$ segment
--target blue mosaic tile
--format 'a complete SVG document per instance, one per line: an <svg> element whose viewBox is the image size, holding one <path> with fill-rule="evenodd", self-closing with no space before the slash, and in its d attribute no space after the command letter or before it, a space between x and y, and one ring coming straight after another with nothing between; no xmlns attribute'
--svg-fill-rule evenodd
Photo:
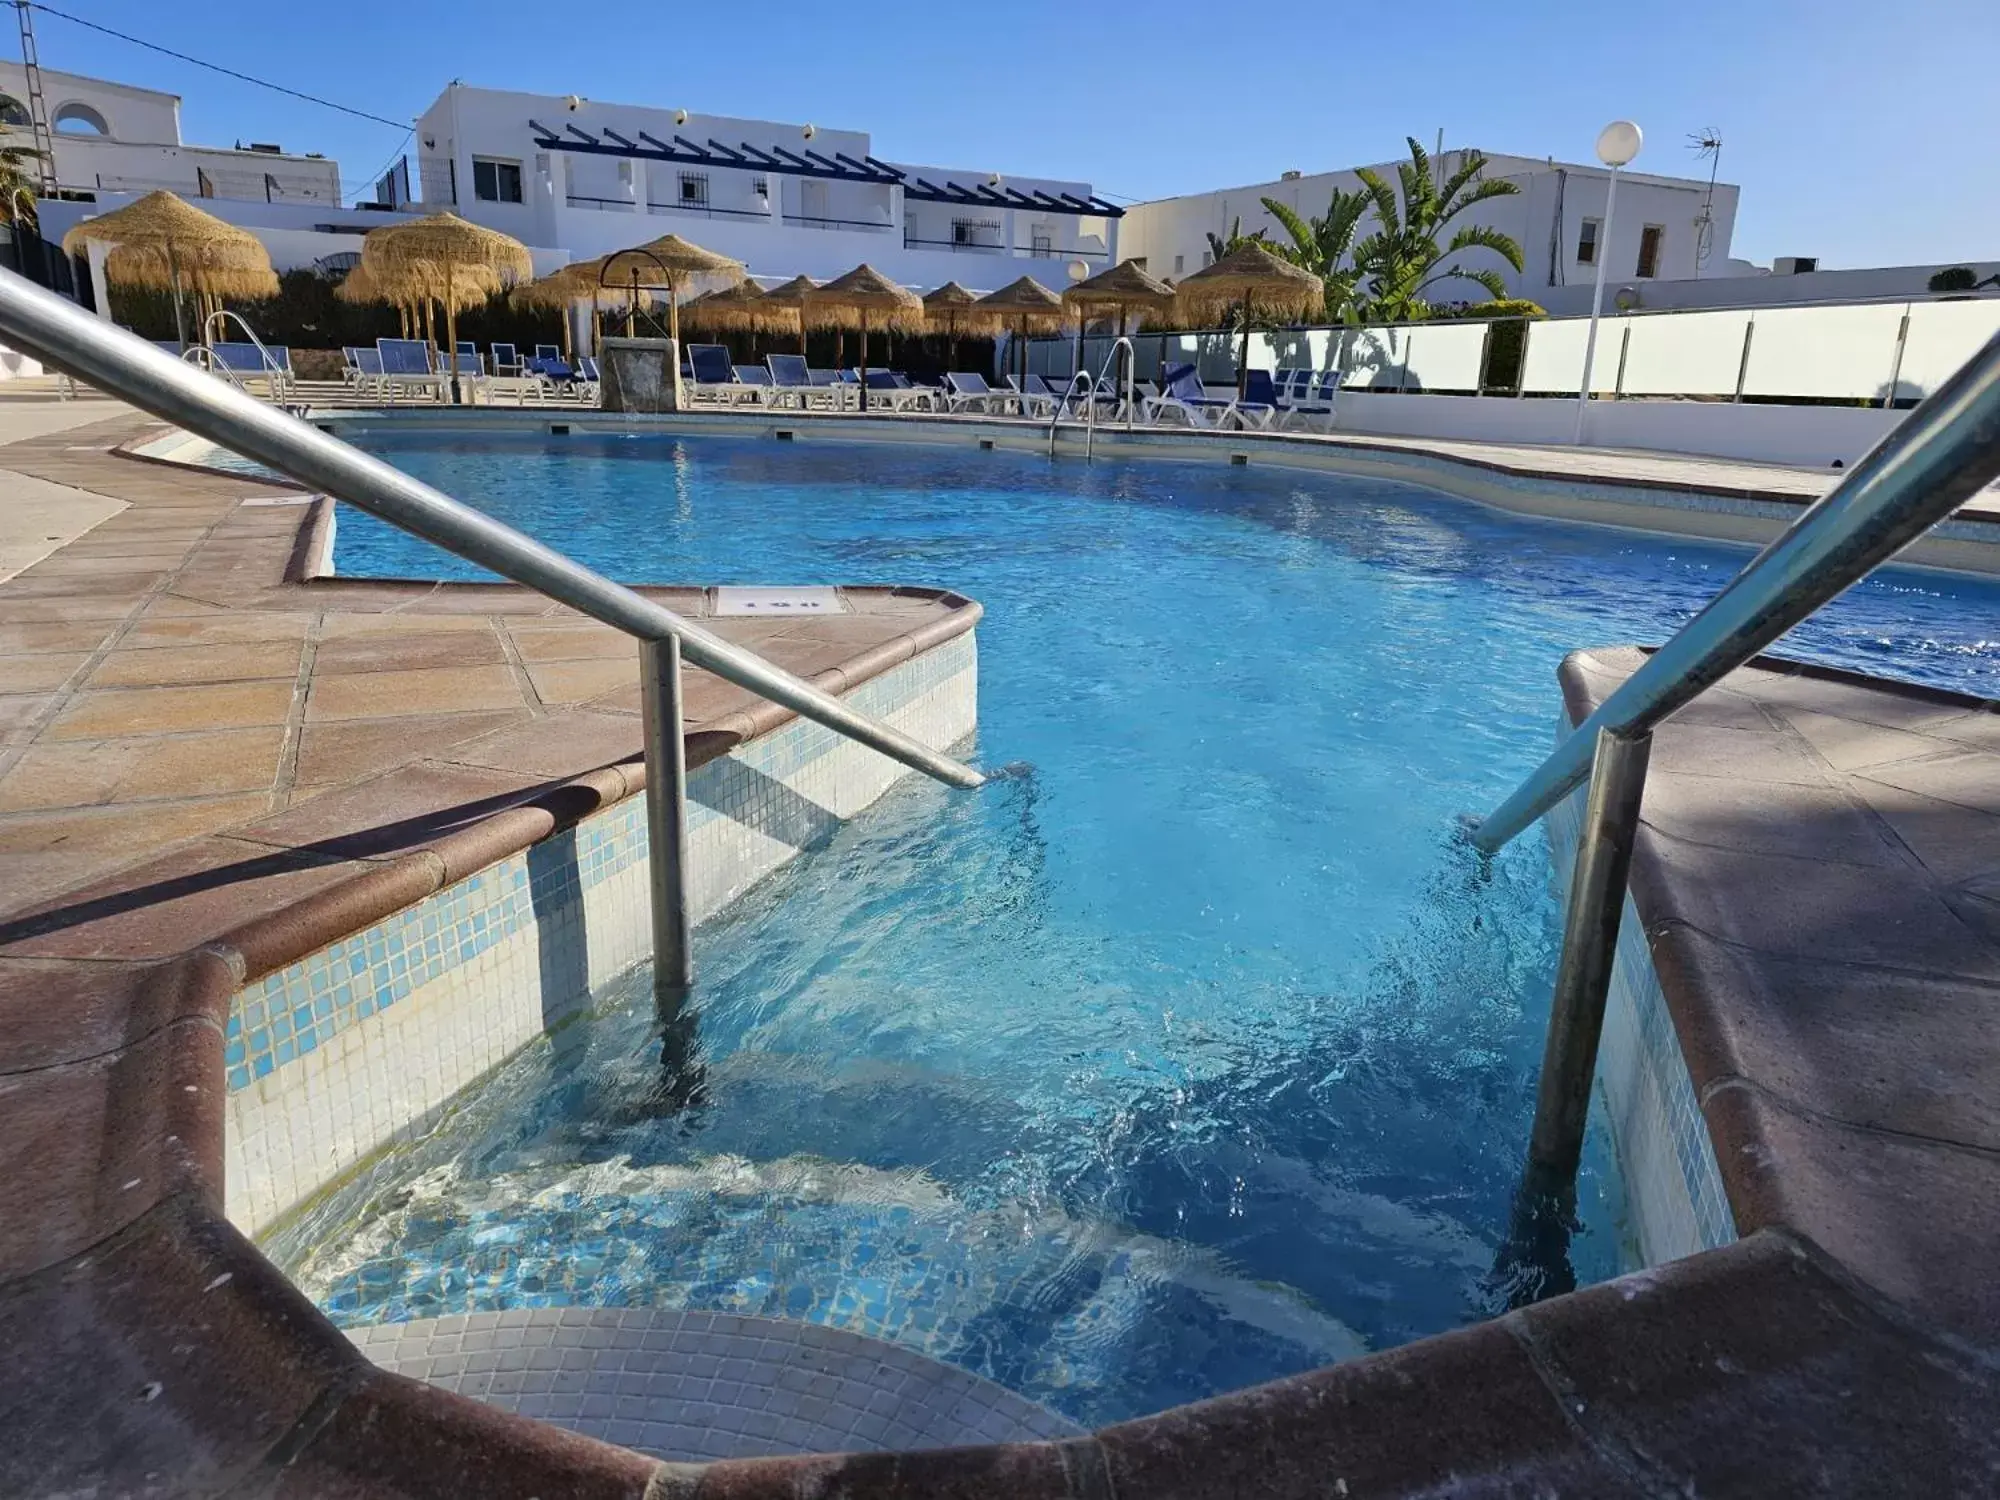
<svg viewBox="0 0 2000 1500"><path fill-rule="evenodd" d="M521 854L474 874L451 889L247 987L240 993L226 1028L226 1075L230 1090L240 1090L356 1023L405 1000L417 990L537 923L578 922L585 892L644 863L648 853L644 801L634 797L570 831L572 858L532 864ZM773 781L791 778L840 748L840 736L816 724L798 721L699 769L690 776L689 831L725 817L757 827L774 828L780 817ZM975 665L975 642L969 634L862 686L851 699L865 713L883 716Z"/></svg>

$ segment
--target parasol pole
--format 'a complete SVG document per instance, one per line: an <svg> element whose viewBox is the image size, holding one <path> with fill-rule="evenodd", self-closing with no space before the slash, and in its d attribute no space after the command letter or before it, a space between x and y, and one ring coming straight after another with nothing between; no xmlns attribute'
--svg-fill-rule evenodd
<svg viewBox="0 0 2000 1500"><path fill-rule="evenodd" d="M1247 389L1247 364L1252 312L1250 291L1246 288L1242 305L1243 326L1239 357L1239 368L1237 386L1237 398L1239 402L1244 399Z"/></svg>
<svg viewBox="0 0 2000 1500"><path fill-rule="evenodd" d="M454 262L447 256L445 264L444 304L446 325L446 335L449 346L449 364L451 379L451 394L452 404L459 404L461 396L459 354L456 337L456 308L453 283Z"/></svg>
<svg viewBox="0 0 2000 1500"><path fill-rule="evenodd" d="M862 413L866 413L869 405L867 381L868 347L868 334L867 311L864 306L860 311L860 342L859 365L860 386L859 395L859 407Z"/></svg>

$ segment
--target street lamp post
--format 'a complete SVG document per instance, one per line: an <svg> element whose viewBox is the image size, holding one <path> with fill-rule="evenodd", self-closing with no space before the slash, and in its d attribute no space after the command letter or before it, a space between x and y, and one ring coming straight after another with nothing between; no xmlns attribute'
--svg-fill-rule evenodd
<svg viewBox="0 0 2000 1500"><path fill-rule="evenodd" d="M1631 121L1617 120L1605 127L1596 141L1596 155L1610 170L1604 219L1596 247L1594 288L1577 410L1574 444L1583 443L1585 423L1591 394L1594 360L1605 281L1606 264L1610 251L1618 172L1638 155L1643 143L1641 128Z"/></svg>

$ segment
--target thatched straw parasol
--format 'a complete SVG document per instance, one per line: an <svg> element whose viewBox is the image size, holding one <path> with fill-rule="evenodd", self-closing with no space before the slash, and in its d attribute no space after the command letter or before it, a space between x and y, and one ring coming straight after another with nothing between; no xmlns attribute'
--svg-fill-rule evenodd
<svg viewBox="0 0 2000 1500"><path fill-rule="evenodd" d="M333 291L337 300L356 306L391 305L397 309L401 335L408 338L415 323L417 300L409 295L405 288L385 288L365 265L356 264Z"/></svg>
<svg viewBox="0 0 2000 1500"><path fill-rule="evenodd" d="M871 329L921 332L925 308L917 295L864 264L833 281L805 294L803 310L804 326L858 330L860 335L859 371L861 380L860 403L863 412L868 408L867 368L868 338Z"/></svg>
<svg viewBox="0 0 2000 1500"><path fill-rule="evenodd" d="M1175 304L1175 290L1150 275L1134 261L1128 260L1066 289L1061 298L1068 319L1079 325L1104 316L1116 317L1118 333L1122 336L1129 332L1128 323L1131 314L1163 316L1171 312Z"/></svg>
<svg viewBox="0 0 2000 1500"><path fill-rule="evenodd" d="M946 333L949 345L949 363L955 367L958 342L962 332L974 321L971 310L978 301L977 295L954 281L949 281L922 297L929 331Z"/></svg>
<svg viewBox="0 0 2000 1500"><path fill-rule="evenodd" d="M764 292L766 303L775 309L789 309L795 319L799 342L798 352L802 357L806 352L806 330L804 316L805 297L817 290L818 284L802 274Z"/></svg>
<svg viewBox="0 0 2000 1500"><path fill-rule="evenodd" d="M1232 307L1242 307L1242 348L1239 356L1238 395L1240 400L1246 387L1248 345L1254 309L1269 318L1292 320L1308 317L1323 305L1324 291L1322 279L1282 259L1261 243L1248 240L1216 262L1184 278L1178 285L1177 296L1182 315L1195 327L1220 321Z"/></svg>
<svg viewBox="0 0 2000 1500"><path fill-rule="evenodd" d="M186 341L183 295L189 289L206 298L227 295L245 295L244 286L257 288L248 295L269 295L276 290L268 252L256 236L186 203L172 193L160 189L123 207L78 223L63 237L64 252L78 255L93 240L129 252L118 256L116 272L107 256L106 277L172 290L175 300L177 331L182 342Z"/></svg>
<svg viewBox="0 0 2000 1500"><path fill-rule="evenodd" d="M1063 318L1063 305L1059 297L1031 277L1024 275L1001 289L978 299L973 305L972 315L984 328L1009 331L1015 335L1023 386L1027 370L1026 338L1029 332L1052 332L1060 326Z"/></svg>
<svg viewBox="0 0 2000 1500"><path fill-rule="evenodd" d="M745 280L736 285L707 293L685 304L680 311L680 323L697 331L765 333L791 332L798 327L798 312L794 306L774 306L754 281Z"/></svg>
<svg viewBox="0 0 2000 1500"><path fill-rule="evenodd" d="M505 285L532 277L532 258L526 246L508 236L469 222L448 211L371 231L363 239L362 263L383 287L408 284L428 291L427 300L442 303L446 318L446 332L454 397L458 390L459 368L455 318L464 305L476 305Z"/></svg>
<svg viewBox="0 0 2000 1500"><path fill-rule="evenodd" d="M664 287L668 292L670 335L678 347L680 339L678 310L681 292L691 280L702 279L717 287L737 284L746 276L744 264L693 244L671 233L630 249L615 252L599 261L599 284L608 290L622 291L629 296L627 336L632 332L632 312L644 288Z"/></svg>

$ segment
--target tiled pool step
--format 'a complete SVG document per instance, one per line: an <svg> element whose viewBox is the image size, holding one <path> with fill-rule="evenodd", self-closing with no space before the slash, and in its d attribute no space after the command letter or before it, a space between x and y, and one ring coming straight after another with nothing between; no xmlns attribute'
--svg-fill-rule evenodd
<svg viewBox="0 0 2000 1500"><path fill-rule="evenodd" d="M658 1309L591 1309L570 1307L458 1315L347 1330L352 1342L378 1366L496 1406L668 1460L698 1461L825 1452L881 1451L1069 1438L1083 1431L1059 1416L985 1379L900 1347L837 1329L763 1318Z"/></svg>

